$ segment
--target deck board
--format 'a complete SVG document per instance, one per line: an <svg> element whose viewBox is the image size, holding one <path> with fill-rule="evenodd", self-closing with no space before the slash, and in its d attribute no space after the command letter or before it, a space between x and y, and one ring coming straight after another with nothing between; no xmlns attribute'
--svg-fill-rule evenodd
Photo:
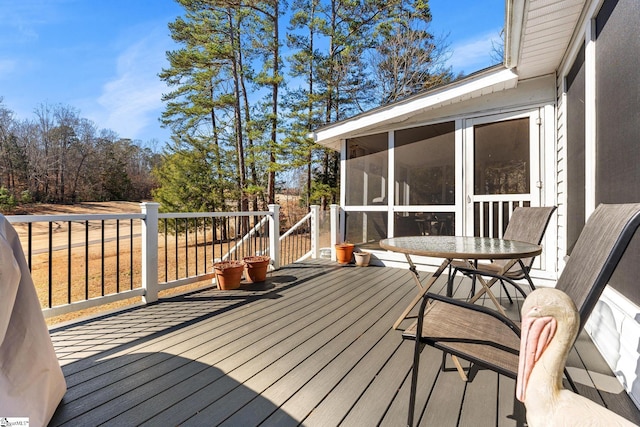
<svg viewBox="0 0 640 427"><path fill-rule="evenodd" d="M52 329L51 335L67 381L67 392L50 425L149 425L304 426L402 425L406 424L413 342L401 339L401 332L390 327L418 290L406 269L341 266L323 259L294 264L272 273L265 285L246 286L236 291L221 291L211 288L161 300L155 304L135 308ZM481 369L469 383L462 382L455 369L440 370L441 352L426 346L421 355L416 419L423 425L454 426L481 425L524 426L524 406L514 399L515 381ZM625 393L626 400L611 392L614 379L586 334L572 352L569 364L583 394L638 422L639 413ZM456 278L455 295L466 296L470 288L468 280ZM504 305L510 315L517 316L521 299ZM444 278L435 283L431 291L444 293ZM408 317L401 325L406 327L414 320Z"/></svg>

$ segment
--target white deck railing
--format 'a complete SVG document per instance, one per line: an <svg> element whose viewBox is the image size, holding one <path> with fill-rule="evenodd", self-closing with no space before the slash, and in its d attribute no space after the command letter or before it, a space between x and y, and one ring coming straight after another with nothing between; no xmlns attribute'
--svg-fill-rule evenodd
<svg viewBox="0 0 640 427"><path fill-rule="evenodd" d="M133 298L141 298L143 303L157 302L159 291L213 279L213 262L220 259L237 259L258 253L270 255L273 270L279 268L282 261L319 257L318 207L314 205L306 216L281 236L278 205L269 205L269 211L256 212L159 213L157 203L141 203L141 213L54 215L14 215L6 217L18 231L46 318ZM287 244L286 240L302 236L309 242L308 247L303 243ZM286 248L286 257L281 252L281 248Z"/></svg>

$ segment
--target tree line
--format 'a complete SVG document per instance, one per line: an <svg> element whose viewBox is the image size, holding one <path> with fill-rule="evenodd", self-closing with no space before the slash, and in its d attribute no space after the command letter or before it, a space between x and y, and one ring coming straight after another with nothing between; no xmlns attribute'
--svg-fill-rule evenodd
<svg viewBox="0 0 640 427"><path fill-rule="evenodd" d="M78 111L70 106L42 104L34 110L35 119L18 119L10 108L4 104L0 96L0 210L7 211L19 204L43 202L52 203L72 203L85 201L136 200L149 199L157 182L150 172L160 162L160 155L152 152L150 148L142 147L140 142L121 138L113 131L99 128L91 120L81 117Z"/></svg>
<svg viewBox="0 0 640 427"><path fill-rule="evenodd" d="M427 0L293 0L289 3L279 0L177 0L185 12L169 24L171 35L180 48L166 53L169 65L158 75L172 89L163 96L166 107L160 120L173 134L156 171L160 186L153 195L166 209L174 211L223 210L233 207L243 211L259 209L275 201L276 188L293 184L281 182L285 177L301 188L304 203L325 205L338 201L339 153L315 145L309 134L320 126L344 119L379 105L395 101L454 78L450 67L445 66L448 52L446 37L432 35L428 28L432 18Z"/></svg>
<svg viewBox="0 0 640 427"><path fill-rule="evenodd" d="M0 98L0 203L25 201L67 203L89 201L155 199L167 211L193 211L258 210L275 201L276 190L299 187L303 205L337 203L339 183L339 153L316 145L309 134L317 128L452 80L455 76L445 64L449 50L445 36L435 36L428 30L432 18L427 0L291 0L290 4L280 0L176 0L185 11L167 26L178 48L166 53L168 66L157 74L170 88L163 96L165 108L160 118L162 126L170 129L171 135L160 154L141 146L140 142L118 137L113 131L101 129L70 106L42 104L35 109L35 119L18 120Z"/></svg>

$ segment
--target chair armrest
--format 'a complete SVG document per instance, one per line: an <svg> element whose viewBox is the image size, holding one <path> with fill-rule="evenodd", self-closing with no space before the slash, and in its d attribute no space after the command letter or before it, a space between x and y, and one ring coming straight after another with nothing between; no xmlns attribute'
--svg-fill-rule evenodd
<svg viewBox="0 0 640 427"><path fill-rule="evenodd" d="M520 327L512 320L498 312L489 308L483 306L462 301L441 295L428 292L424 295L419 311L418 318L418 331L422 331L422 325L427 304L429 300L433 300L448 304L457 306L494 317L506 325L520 337L521 333Z"/></svg>
<svg viewBox="0 0 640 427"><path fill-rule="evenodd" d="M470 268L461 267L456 269L468 276L484 276L506 281L511 284L525 299L527 295L521 287L513 280L503 275L498 274L486 271L472 269Z"/></svg>

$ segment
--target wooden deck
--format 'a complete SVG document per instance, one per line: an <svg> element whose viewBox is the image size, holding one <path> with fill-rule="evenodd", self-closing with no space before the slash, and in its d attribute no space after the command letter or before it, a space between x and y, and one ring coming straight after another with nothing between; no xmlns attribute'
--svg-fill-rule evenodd
<svg viewBox="0 0 640 427"><path fill-rule="evenodd" d="M67 381L67 392L50 425L57 426L137 425L234 426L273 425L337 426L405 425L413 342L403 342L400 331L390 327L417 291L407 269L342 267L323 259L293 264L271 274L265 285L233 291L205 290L163 300L158 303L54 329L50 332ZM524 407L514 399L514 380L481 369L469 383L461 381L456 371L440 371L440 353L429 347L422 353L418 401L422 426L521 426L525 424ZM569 369L581 393L639 424L640 414L586 336L582 335L570 356ZM437 282L433 289L439 291L444 283ZM516 304L509 310L517 312Z"/></svg>

